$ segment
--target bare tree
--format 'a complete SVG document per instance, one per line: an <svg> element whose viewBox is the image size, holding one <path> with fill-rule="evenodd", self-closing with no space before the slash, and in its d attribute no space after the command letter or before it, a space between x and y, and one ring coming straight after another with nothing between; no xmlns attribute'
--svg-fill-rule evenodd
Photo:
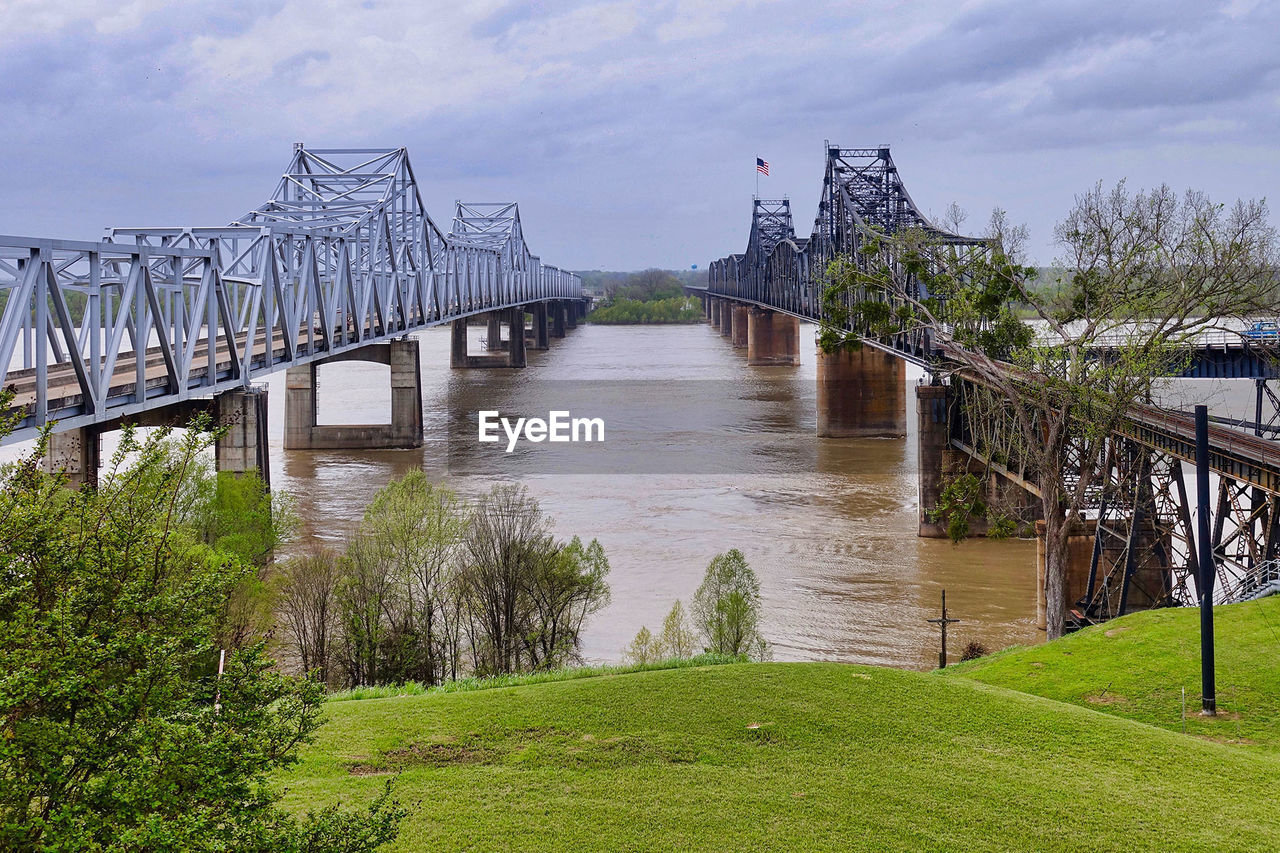
<svg viewBox="0 0 1280 853"><path fill-rule="evenodd" d="M476 670L483 674L506 673L528 669L553 668L578 659L584 621L608 602L608 563L602 547L594 540L585 547L578 538L565 545L550 534L550 522L522 486L497 486L477 501L466 539L467 564L459 577L469 611L470 636Z"/></svg>
<svg viewBox="0 0 1280 853"><path fill-rule="evenodd" d="M832 264L826 301L830 315L820 340L827 349L859 346L861 337L884 338L904 332L927 330L957 374L1001 403L1005 427L1039 491L1045 527L1047 626L1051 639L1064 629L1068 536L1082 521L1089 495L1104 474L1106 447L1137 403L1150 401L1158 384L1185 364L1192 343L1207 330L1239 330L1241 317L1275 309L1276 236L1263 201L1238 202L1228 209L1192 191L1180 197L1164 186L1149 192L1130 193L1122 182L1109 191L1099 185L1080 196L1055 233L1065 253L1055 287L1037 287L1037 271L1024 265L1025 228L1010 226L1001 210L992 216L986 249L970 252L922 230L888 235L867 232L859 257ZM1024 323L1017 311L1030 311L1034 324Z"/></svg>
<svg viewBox="0 0 1280 853"><path fill-rule="evenodd" d="M525 577L537 570L536 563L552 558L553 552L550 524L523 486L499 485L477 500L466 540L468 562L462 578L471 612L471 635L477 670L483 674L509 673L520 670L526 621Z"/></svg>
<svg viewBox="0 0 1280 853"><path fill-rule="evenodd" d="M278 614L290 637L304 673L315 673L319 681L327 683L330 676L330 647L337 622L336 592L340 579L339 556L331 550L321 546L302 556L292 558L279 564L276 577Z"/></svg>

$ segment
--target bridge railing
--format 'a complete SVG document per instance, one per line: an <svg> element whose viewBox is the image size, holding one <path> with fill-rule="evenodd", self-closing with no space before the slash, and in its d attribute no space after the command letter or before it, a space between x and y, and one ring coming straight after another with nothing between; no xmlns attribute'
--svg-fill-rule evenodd
<svg viewBox="0 0 1280 853"><path fill-rule="evenodd" d="M119 230L111 236L134 241L93 243L0 236L0 387L13 388L23 418L6 442L31 438L40 426L56 419L63 428L103 422L249 383L254 376L346 351L384 338L467 315L539 300L581 298L581 280L574 274L539 262L517 271L503 270L499 252L465 245L447 246L439 270L361 268L353 247L342 235L277 233L268 228L231 228L192 232Z"/></svg>

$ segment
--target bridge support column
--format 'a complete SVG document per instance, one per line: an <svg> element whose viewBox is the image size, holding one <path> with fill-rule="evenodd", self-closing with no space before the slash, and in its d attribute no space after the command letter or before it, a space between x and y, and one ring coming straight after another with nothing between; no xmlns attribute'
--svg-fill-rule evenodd
<svg viewBox="0 0 1280 853"><path fill-rule="evenodd" d="M732 325L734 309L733 303L727 300L721 302L720 311L720 321L719 328L722 336L732 338Z"/></svg>
<svg viewBox="0 0 1280 853"><path fill-rule="evenodd" d="M709 309L708 310L711 325L719 331L721 324L721 320L722 300L715 298L708 298Z"/></svg>
<svg viewBox="0 0 1280 853"><path fill-rule="evenodd" d="M533 342L526 346L536 350L549 350L549 328L547 302L537 302L530 306L533 323Z"/></svg>
<svg viewBox="0 0 1280 853"><path fill-rule="evenodd" d="M270 482L269 445L267 430L268 392L266 387L236 389L220 393L215 398L216 423L228 428L215 445L216 470L240 475L255 470L269 488ZM314 388L310 402L314 408ZM286 405L290 400L286 390ZM301 368L291 368L289 373ZM288 436L286 431L286 449Z"/></svg>
<svg viewBox="0 0 1280 853"><path fill-rule="evenodd" d="M733 309L731 336L732 347L746 349L748 346L748 326L749 308L745 305L735 305Z"/></svg>
<svg viewBox="0 0 1280 853"><path fill-rule="evenodd" d="M509 310L508 367L523 368L527 364L525 337L524 309L521 305Z"/></svg>
<svg viewBox="0 0 1280 853"><path fill-rule="evenodd" d="M948 445L949 431L947 398L948 388L943 385L918 385L916 390L918 421L918 536L925 538L947 538L946 525L929 519L928 512L936 507L940 498Z"/></svg>
<svg viewBox="0 0 1280 853"><path fill-rule="evenodd" d="M486 349L492 352L500 351L504 348L501 333L502 312L495 311L488 313L487 318Z"/></svg>
<svg viewBox="0 0 1280 853"><path fill-rule="evenodd" d="M1092 558L1096 522L1090 521L1068 536L1067 576L1064 586L1063 612L1069 615L1069 611L1087 591L1089 569ZM1037 582L1037 627L1042 630L1047 629L1047 602L1045 586L1046 570L1045 539L1045 526L1042 520L1035 523L1037 545L1036 560Z"/></svg>
<svg viewBox="0 0 1280 853"><path fill-rule="evenodd" d="M842 349L833 353L825 353L819 348L817 356L817 435L827 437L901 437L906 436L905 362L895 356L865 345L859 350Z"/></svg>
<svg viewBox="0 0 1280 853"><path fill-rule="evenodd" d="M46 453L41 461L43 469L48 473L64 473L67 479L67 487L78 489L85 485L97 487L101 453L100 431L91 425L50 435Z"/></svg>
<svg viewBox="0 0 1280 853"><path fill-rule="evenodd" d="M563 303L558 301L549 302L549 309L551 313L551 337L562 339L565 337L567 324L566 313Z"/></svg>
<svg viewBox="0 0 1280 853"><path fill-rule="evenodd" d="M777 312L752 307L747 314L747 364L754 366L765 366L772 365L795 366L800 365L799 338L799 322L795 317Z"/></svg>
<svg viewBox="0 0 1280 853"><path fill-rule="evenodd" d="M566 324L568 329L575 329L578 325L578 302L571 300L563 303L566 317Z"/></svg>
<svg viewBox="0 0 1280 853"><path fill-rule="evenodd" d="M285 431L284 449L380 449L421 447L423 439L423 424L420 360L418 341L410 338L372 345L327 360L323 363L352 360L370 361L388 364L390 368L391 402L391 423L368 425L317 425L316 372L321 361L286 370ZM457 330L455 326L453 344L457 344ZM462 339L465 350L465 325Z"/></svg>

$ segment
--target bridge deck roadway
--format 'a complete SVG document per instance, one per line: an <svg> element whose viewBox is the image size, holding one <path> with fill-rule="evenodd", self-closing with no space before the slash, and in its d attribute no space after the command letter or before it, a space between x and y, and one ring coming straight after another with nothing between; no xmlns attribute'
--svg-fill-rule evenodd
<svg viewBox="0 0 1280 853"><path fill-rule="evenodd" d="M197 341L187 379L188 388L173 391L165 358L161 346L148 347L144 372L146 393L142 402L137 401L136 353L130 351L119 354L105 399L98 413L84 413L85 401L73 364L51 362L46 369L46 403L49 419L60 419L60 426L71 427L107 422L218 392L228 383L243 384L235 376L230 351L224 338L218 337L215 352L215 378L208 381L208 338L204 336ZM250 361L250 377L257 378L285 368L323 359L341 357L359 349L427 328L449 324L453 321L518 306L513 305L460 312L423 323L408 330L373 336L332 349L322 348L320 336L300 332L292 359L286 350L282 333L277 329L272 341L271 358L267 359L267 342L261 339L256 345ZM36 413L38 380L36 368L9 370L3 386L16 392L10 407L22 411L30 420ZM32 428L21 428L0 441L10 443L34 437ZM246 335L240 334L236 343L242 359Z"/></svg>

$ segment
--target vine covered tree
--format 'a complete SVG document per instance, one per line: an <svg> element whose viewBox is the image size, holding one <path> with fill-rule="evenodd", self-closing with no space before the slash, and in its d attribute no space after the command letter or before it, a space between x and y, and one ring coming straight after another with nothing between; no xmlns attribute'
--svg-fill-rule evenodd
<svg viewBox="0 0 1280 853"><path fill-rule="evenodd" d="M1011 226L999 209L992 216L985 246L980 251L958 246L934 231L866 232L857 257L840 259L828 268L824 302L828 314L819 342L828 351L908 332L927 332L956 377L965 380L987 412L999 416L1008 455L1016 455L1039 491L1044 523L1048 635L1056 638L1064 628L1068 538L1081 524L1090 494L1104 477L1108 442L1138 403L1152 402L1164 378L1176 374L1189 356L1190 344L1208 330L1240 330L1244 318L1276 310L1277 241L1264 201L1241 201L1227 208L1193 191L1180 196L1165 186L1133 194L1122 182L1108 191L1100 184L1080 196L1055 233L1063 254L1053 281L1041 282L1025 257L1026 228ZM977 448L989 457L994 447Z"/></svg>

